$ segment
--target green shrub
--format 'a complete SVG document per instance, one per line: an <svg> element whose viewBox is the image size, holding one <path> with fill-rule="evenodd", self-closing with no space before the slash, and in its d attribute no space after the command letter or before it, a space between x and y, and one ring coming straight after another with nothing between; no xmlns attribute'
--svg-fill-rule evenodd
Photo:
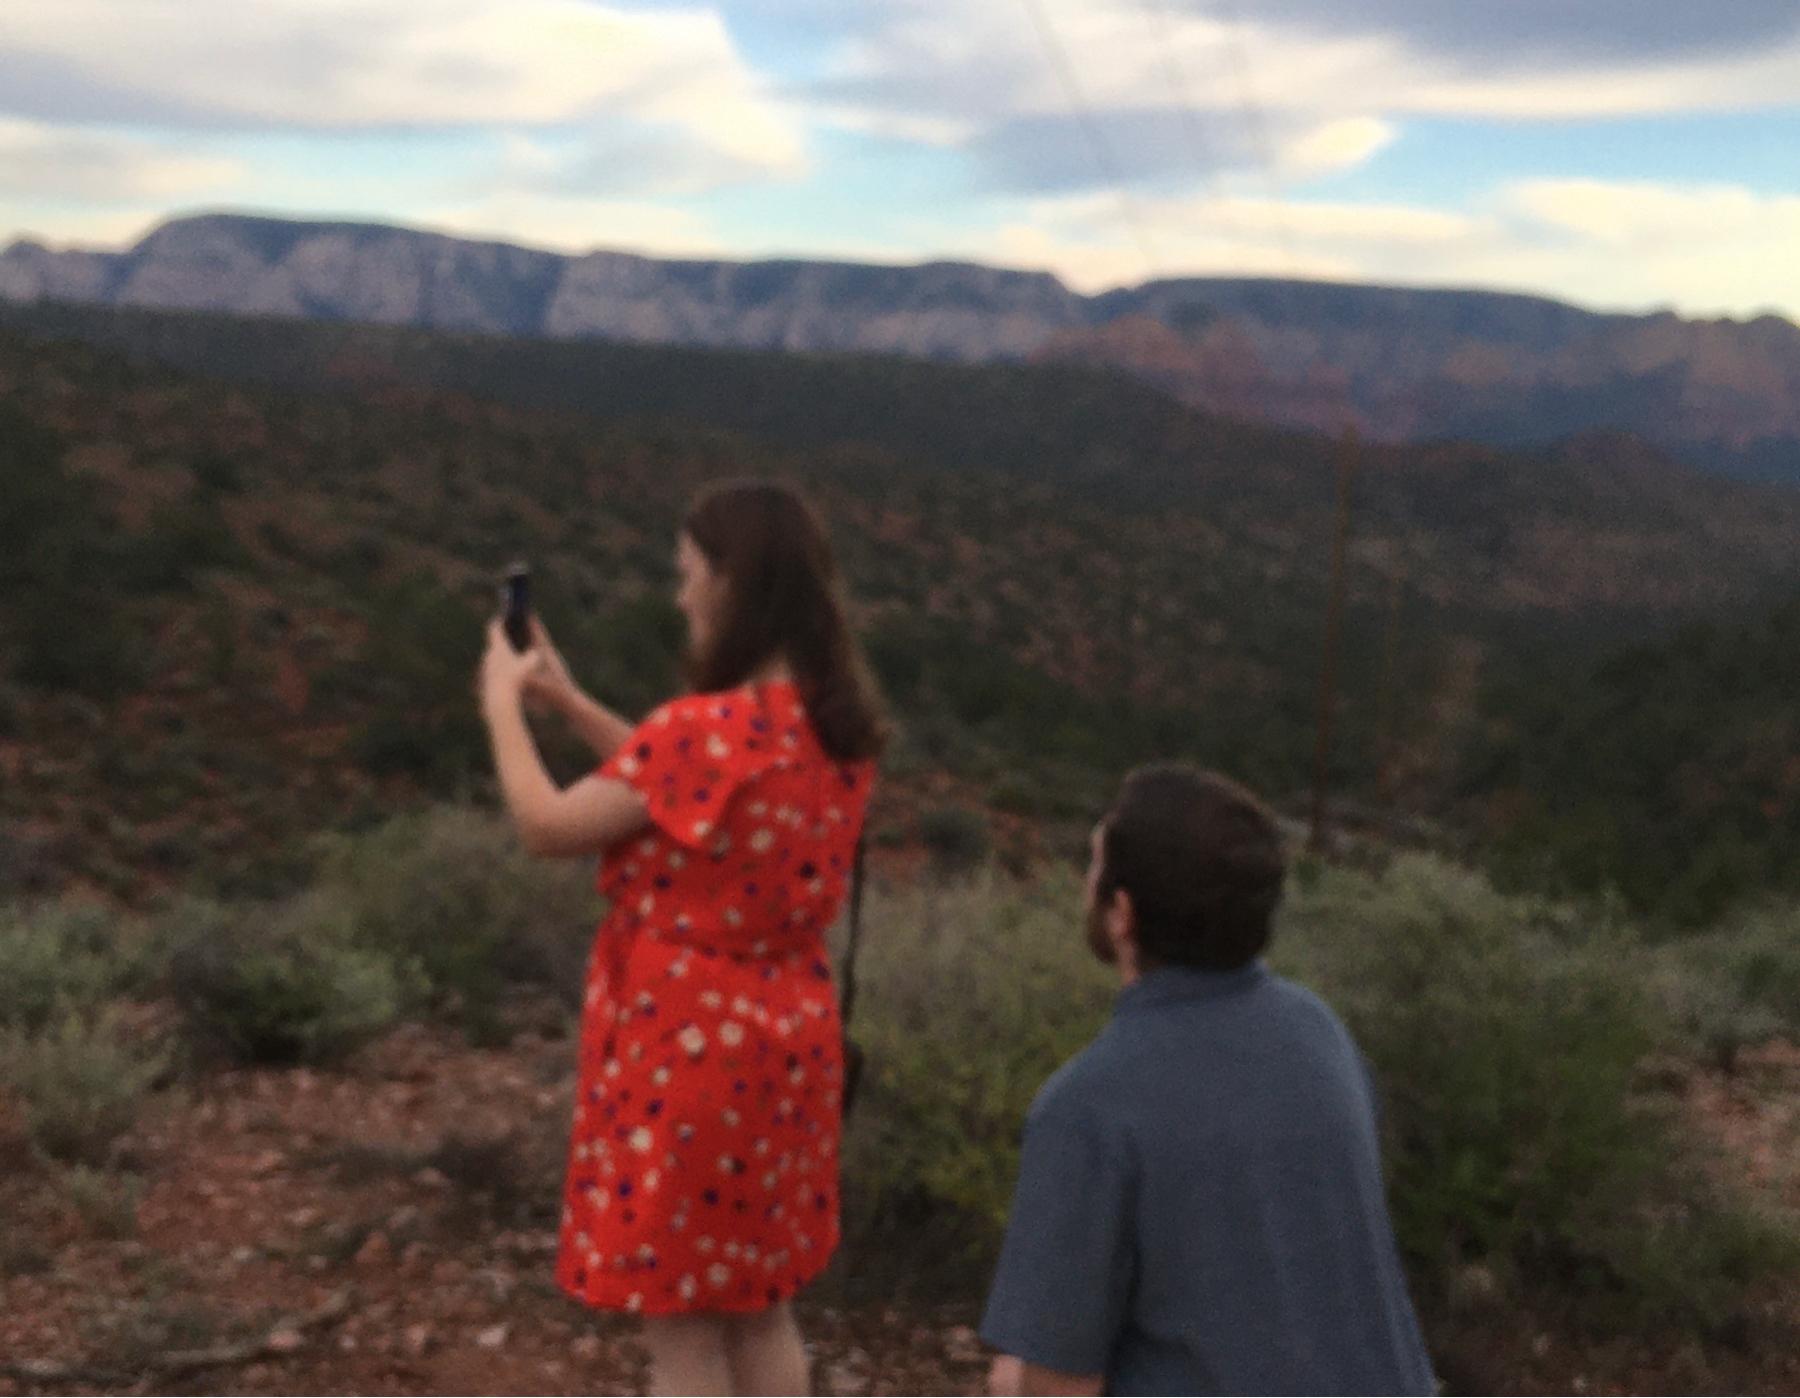
<svg viewBox="0 0 1800 1398"><path fill-rule="evenodd" d="M1069 875L1028 886L987 875L951 888L871 889L862 969L862 1015L853 1030L869 1054L862 1096L845 1143L846 1273L859 1285L974 1286L984 1280L1003 1228L1017 1166L1018 1136L1024 1113L1048 1073L1087 1042L1107 1017L1114 984L1084 949L1079 923L1079 883Z"/></svg>
<svg viewBox="0 0 1800 1398"><path fill-rule="evenodd" d="M157 507L146 529L130 538L122 548L122 571L126 584L142 592L188 591L196 588L203 570L244 566L247 556L214 496L205 494Z"/></svg>
<svg viewBox="0 0 1800 1398"><path fill-rule="evenodd" d="M118 1010L111 1007L91 1012L69 1010L34 1034L13 1032L3 1054L5 1081L20 1102L28 1135L36 1149L55 1160L96 1165L107 1160L115 1141L134 1123L142 1097L167 1068L167 1053L128 1031Z"/></svg>
<svg viewBox="0 0 1800 1398"><path fill-rule="evenodd" d="M977 866L987 858L992 845L987 820L979 812L959 807L940 807L924 811L918 819L917 834L937 869L943 873L965 872Z"/></svg>
<svg viewBox="0 0 1800 1398"><path fill-rule="evenodd" d="M1541 901L1505 898L1477 876L1424 856L1404 856L1378 878L1329 869L1287 912L1275 960L1320 991L1341 1012L1373 1064L1383 1101L1391 1202L1397 1235L1423 1294L1441 1297L1457 1268L1479 1262L1506 1284L1592 1304L1594 1314L1690 1318L1717 1305L1772 1240L1704 1177L1665 1106L1647 1098L1636 1086L1646 1054L1670 1041L1670 1025L1647 984L1652 956L1631 930L1598 914L1592 923Z"/></svg>
<svg viewBox="0 0 1800 1398"><path fill-rule="evenodd" d="M1718 928L1661 947L1655 988L1688 1042L1727 1072L1734 1069L1739 1051L1779 1037L1800 1035L1800 907L1769 905L1734 916Z"/></svg>
<svg viewBox="0 0 1800 1398"><path fill-rule="evenodd" d="M144 1190L142 1179L132 1174L102 1170L88 1165L76 1164L63 1171L58 1181L61 1194L71 1210L93 1237L109 1241L127 1240L136 1234L138 1209Z"/></svg>
<svg viewBox="0 0 1800 1398"><path fill-rule="evenodd" d="M599 910L589 863L550 865L526 856L506 821L467 809L449 808L395 820L369 833L329 843L321 877L344 908L357 944L417 967L434 1006L454 1012L477 1037L493 1032L499 999L508 984L531 984L552 990L572 1008L580 1002L585 964Z"/></svg>
<svg viewBox="0 0 1800 1398"><path fill-rule="evenodd" d="M329 1062L352 1051L397 1021L415 978L410 967L357 942L351 910L327 890L299 896L287 903L235 910L191 903L174 916L171 987L193 1033L206 1046L220 1048L237 1061L265 1063Z"/></svg>
<svg viewBox="0 0 1800 1398"><path fill-rule="evenodd" d="M119 916L96 904L66 901L38 906L0 910L0 1028L35 1033L46 1025L60 1005L87 1009L139 981L141 969L128 938L122 936Z"/></svg>
<svg viewBox="0 0 1800 1398"><path fill-rule="evenodd" d="M11 644L13 675L23 685L46 691L70 691L103 701L117 700L141 683L144 673L143 650L117 599L94 591L58 586L40 592L19 621Z"/></svg>
<svg viewBox="0 0 1800 1398"><path fill-rule="evenodd" d="M1614 919L1501 895L1480 878L1435 860L1411 855L1378 876L1313 863L1293 884L1272 951L1275 968L1317 989L1345 1018L1370 1060L1380 1089L1393 1218L1415 1287L1428 1310L1447 1303L1455 1277L1477 1266L1504 1289L1597 1323L1713 1323L1742 1302L1745 1285L1795 1257L1790 1240L1743 1208L1705 1169L1701 1147L1643 1085L1645 1057L1677 1040L1652 974L1656 954ZM867 1078L845 1145L846 1285L977 1288L986 1278L1009 1204L1022 1116L1045 1077L1094 1035L1106 1019L1115 984L1082 944L1079 881L1068 871L1028 886L986 877L942 888L872 889L859 1037L869 1051ZM1757 986L1785 982L1747 949L1742 963Z"/></svg>

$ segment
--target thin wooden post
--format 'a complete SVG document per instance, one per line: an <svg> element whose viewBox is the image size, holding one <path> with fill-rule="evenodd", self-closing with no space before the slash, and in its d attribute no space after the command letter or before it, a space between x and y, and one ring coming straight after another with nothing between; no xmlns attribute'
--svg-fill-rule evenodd
<svg viewBox="0 0 1800 1398"><path fill-rule="evenodd" d="M1377 783L1377 800L1384 808L1391 802L1393 779L1398 746L1397 721L1397 675L1401 608L1405 571L1403 562L1397 560L1390 575L1378 722Z"/></svg>
<svg viewBox="0 0 1800 1398"><path fill-rule="evenodd" d="M1337 498L1330 581L1320 676L1309 848L1316 853L1324 850L1327 841L1326 815L1345 584L1345 569L1350 517L1350 492L1356 466L1359 442L1355 427L1346 429L1339 455L1337 477Z"/></svg>

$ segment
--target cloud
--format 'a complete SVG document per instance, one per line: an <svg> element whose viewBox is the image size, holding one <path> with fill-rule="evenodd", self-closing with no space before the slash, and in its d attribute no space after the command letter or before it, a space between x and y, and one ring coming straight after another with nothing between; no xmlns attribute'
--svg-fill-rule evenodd
<svg viewBox="0 0 1800 1398"><path fill-rule="evenodd" d="M13 0L0 20L1 72L9 79L0 96L17 113L63 123L133 118L167 125L245 129L354 130L491 127L590 127L620 117L677 135L737 166L772 174L796 174L805 164L802 125L741 58L717 14L700 10L639 12L576 0L174 0Z"/></svg>
<svg viewBox="0 0 1800 1398"><path fill-rule="evenodd" d="M407 222L463 237L501 240L568 253L584 253L599 249L630 251L653 250L653 256L706 257L727 255L723 246L699 215L653 203L501 192L463 202L428 205L407 214Z"/></svg>
<svg viewBox="0 0 1800 1398"><path fill-rule="evenodd" d="M899 132L908 123L963 124L963 145L986 188L1013 191L1059 191L1106 186L1116 177L1140 187L1258 177L1293 182L1352 167L1377 155L1409 116L1541 121L1800 106L1800 10L1788 0L1750 0L1704 44L1665 42L1649 16L1665 16L1680 34L1707 27L1706 17L1657 0L1600 0L1596 6L1553 0L1512 0L1494 6L1460 6L1436 0L1387 0L1373 8L1300 0L1244 8L1212 0L1041 0L1052 38L1046 42L1017 0L963 0L956 5L869 0L863 31L841 43L830 75L807 90L809 99L839 122L850 112ZM1058 79L1058 49L1075 77L1078 99ZM1109 156L1096 160L1090 130L1099 131Z"/></svg>
<svg viewBox="0 0 1800 1398"><path fill-rule="evenodd" d="M35 241L57 249L112 251L134 244L153 228L166 220L166 206L153 204L100 207L88 204L49 207L41 197L14 199L0 193L0 228L6 231L0 238L0 249L9 245L14 239Z"/></svg>
<svg viewBox="0 0 1800 1398"><path fill-rule="evenodd" d="M1800 39L1800 13L1790 0L1731 0L1730 4L1706 6L1682 0L1511 0L1488 4L1459 4L1436 0L1361 0L1353 7L1336 0L1259 0L1254 9L1258 19L1332 33L1378 34L1393 37L1419 52L1445 54L1489 64L1565 65L1741 55ZM1190 11L1218 10L1217 0L1186 0Z"/></svg>
<svg viewBox="0 0 1800 1398"><path fill-rule="evenodd" d="M1360 166L1393 142L1398 133L1391 123L1374 117L1360 116L1327 121L1302 133L1289 142L1282 153L1282 167L1297 175L1305 176L1335 172Z"/></svg>
<svg viewBox="0 0 1800 1398"><path fill-rule="evenodd" d="M1501 218L1522 231L1521 243L1470 261L1472 272L1516 279L1519 284L1578 288L1582 298L1616 306L1678 305L1688 314L1752 315L1771 310L1800 318L1800 195L1770 196L1732 185L1684 185L1586 180L1529 180L1508 185L1496 200Z"/></svg>
<svg viewBox="0 0 1800 1398"><path fill-rule="evenodd" d="M1350 280L1380 268L1390 280L1421 259L1431 261L1480 237L1483 223L1471 216L1394 204L1298 203L1240 195L1140 200L1135 205L1147 231L1154 262L1147 264L1126 231L1118 201L1105 194L1030 201L1021 218L1002 225L969 255L1054 270L1076 288L1091 292L1162 276L1205 274L1290 276Z"/></svg>
<svg viewBox="0 0 1800 1398"><path fill-rule="evenodd" d="M1502 184L1469 212L1447 212L1399 204L1267 200L1232 196L1140 199L1136 207L1150 233L1154 266L1137 250L1115 197L1093 194L1028 201L1019 216L960 244L962 256L1052 270L1082 290L1094 291L1156 277L1200 274L1298 276L1376 283L1488 288L1560 296L1592 306L1630 310L1679 305L1686 314L1750 316L1772 310L1793 317L1800 309L1800 195L1766 196L1735 185L1689 186L1586 180L1522 180Z"/></svg>
<svg viewBox="0 0 1800 1398"><path fill-rule="evenodd" d="M0 197L87 201L113 206L153 200L189 198L222 188L243 174L243 165L235 160L193 154L161 143L113 132L62 129L31 122L0 118Z"/></svg>

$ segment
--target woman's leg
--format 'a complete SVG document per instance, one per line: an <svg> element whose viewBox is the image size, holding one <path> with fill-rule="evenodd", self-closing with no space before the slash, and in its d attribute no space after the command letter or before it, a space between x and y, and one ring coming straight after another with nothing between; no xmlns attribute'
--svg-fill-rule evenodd
<svg viewBox="0 0 1800 1398"><path fill-rule="evenodd" d="M640 1338L650 1353L651 1367L649 1392L653 1395L731 1395L734 1376L728 1359L726 1322L721 1317L710 1315L645 1317Z"/></svg>
<svg viewBox="0 0 1800 1398"><path fill-rule="evenodd" d="M726 1347L734 1392L744 1395L806 1395L809 1391L808 1361L791 1306L783 1302L759 1313L728 1317L726 1324Z"/></svg>

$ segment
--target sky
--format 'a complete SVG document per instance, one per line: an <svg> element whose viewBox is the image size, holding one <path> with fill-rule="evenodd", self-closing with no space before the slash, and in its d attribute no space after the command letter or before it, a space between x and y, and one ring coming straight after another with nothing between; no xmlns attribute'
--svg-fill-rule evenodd
<svg viewBox="0 0 1800 1398"><path fill-rule="evenodd" d="M172 214L219 209L400 223L572 252L608 248L677 256L802 256L888 262L958 259L1052 271L1082 292L1183 274L1253 274L1529 291L1596 307L1800 319L1800 5L1791 0L1018 0L6 0L0 11L0 242L27 235L56 246L124 246Z"/></svg>

